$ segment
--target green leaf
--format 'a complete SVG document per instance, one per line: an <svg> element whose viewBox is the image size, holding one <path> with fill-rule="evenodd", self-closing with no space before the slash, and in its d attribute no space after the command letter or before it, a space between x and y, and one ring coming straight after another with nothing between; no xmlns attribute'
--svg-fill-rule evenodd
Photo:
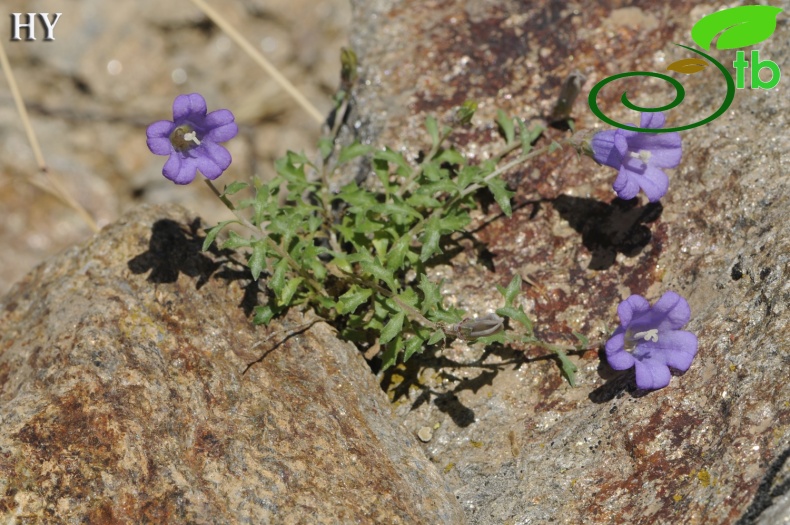
<svg viewBox="0 0 790 525"><path fill-rule="evenodd" d="M438 306L440 307L442 302L442 298L440 290L440 284L432 283L425 274L420 274L420 282L417 287L423 292L424 299L423 300L423 312L427 312L428 310L432 310Z"/></svg>
<svg viewBox="0 0 790 525"><path fill-rule="evenodd" d="M267 285L275 294L278 298L281 297L282 291L285 285L286 279L286 275L288 268L288 260L282 259L275 265L275 269L271 278L267 281Z"/></svg>
<svg viewBox="0 0 790 525"><path fill-rule="evenodd" d="M499 109L498 108L497 113L496 121L500 128L500 130L508 145L512 143L514 139L515 135L514 124L513 120L505 114L503 110Z"/></svg>
<svg viewBox="0 0 790 525"><path fill-rule="evenodd" d="M589 339L584 335L580 333L574 332L573 333L573 334L578 340L580 344L580 348L585 348L589 347Z"/></svg>
<svg viewBox="0 0 790 525"><path fill-rule="evenodd" d="M338 159L338 163L342 164L351 160L357 157L365 155L369 153L373 149L369 146L360 143L355 141L355 142L348 146L341 149Z"/></svg>
<svg viewBox="0 0 790 525"><path fill-rule="evenodd" d="M266 264L266 242L263 240L257 240L252 243L253 250L248 260L248 265L252 274L253 280L257 280L264 269Z"/></svg>
<svg viewBox="0 0 790 525"><path fill-rule="evenodd" d="M478 105L475 101L471 100L467 100L456 110L455 117L456 120L460 125L465 126L470 124L475 112L476 112Z"/></svg>
<svg viewBox="0 0 790 525"><path fill-rule="evenodd" d="M482 337L475 339L475 343L481 343L485 345L489 345L495 343L505 344L506 336L505 332L499 332L494 334Z"/></svg>
<svg viewBox="0 0 790 525"><path fill-rule="evenodd" d="M512 307L514 301L517 297L521 289L522 280L519 274L515 274L506 288L496 285L497 290L503 295L505 302L506 307Z"/></svg>
<svg viewBox="0 0 790 525"><path fill-rule="evenodd" d="M555 141L552 141L548 149L548 153L552 153L557 150L562 148L561 144Z"/></svg>
<svg viewBox="0 0 790 525"><path fill-rule="evenodd" d="M318 142L318 148L322 159L324 160L328 159L332 152L334 148L334 144L332 139L327 137L321 137Z"/></svg>
<svg viewBox="0 0 790 525"><path fill-rule="evenodd" d="M411 238L407 235L403 235L394 243L387 255L386 262L386 269L394 271L403 267L404 258L410 247Z"/></svg>
<svg viewBox="0 0 790 525"><path fill-rule="evenodd" d="M342 315L354 312L359 306L367 301L373 292L372 290L355 285L351 285L353 286L344 294L338 298L337 308L337 312Z"/></svg>
<svg viewBox="0 0 790 525"><path fill-rule="evenodd" d="M414 354L422 350L424 339L416 335L415 335L405 341L405 347L404 351L403 360L405 362Z"/></svg>
<svg viewBox="0 0 790 525"><path fill-rule="evenodd" d="M466 159L461 153L451 148L450 149L446 149L440 152L433 160L440 164L446 162L450 164L462 166L466 165Z"/></svg>
<svg viewBox="0 0 790 525"><path fill-rule="evenodd" d="M364 261L364 260L359 263L363 270L371 275L375 278L385 282L392 292L397 292L399 288L397 284L392 271L386 269L380 264L378 260L372 260ZM351 260L350 256L348 260Z"/></svg>
<svg viewBox="0 0 790 525"><path fill-rule="evenodd" d="M227 220L219 223L207 231L206 232L206 237L203 243L202 251L206 251L211 245L214 241L218 233L223 229L229 224L234 223L240 222L236 220Z"/></svg>
<svg viewBox="0 0 790 525"><path fill-rule="evenodd" d="M527 334L531 335L533 331L533 326L531 321L521 308L510 307L506 306L507 307L500 308L496 310L497 315L510 318L522 325L526 330Z"/></svg>
<svg viewBox="0 0 790 525"><path fill-rule="evenodd" d="M431 196L432 195L420 193L418 189L418 192L413 194L406 199L406 204L414 208L418 207L430 209L433 209L441 206L441 202Z"/></svg>
<svg viewBox="0 0 790 525"><path fill-rule="evenodd" d="M280 312L276 312L270 307L272 306L268 305L262 305L254 307L254 313L253 322L255 325L259 325L263 324L268 326L269 322Z"/></svg>
<svg viewBox="0 0 790 525"><path fill-rule="evenodd" d="M692 27L691 34L692 39L704 50L709 50L712 43L716 36L722 33L716 44L716 48L723 50L751 46L767 39L773 34L776 28L776 19L782 8L760 5L748 5L735 7L716 12L702 18Z"/></svg>
<svg viewBox="0 0 790 525"><path fill-rule="evenodd" d="M507 189L505 181L499 178L495 177L487 181L487 187L492 193L496 201L499 205L505 215L509 218L512 214L511 199L516 193Z"/></svg>
<svg viewBox="0 0 790 525"><path fill-rule="evenodd" d="M387 161L409 172L412 168L406 160L401 153L395 151L389 148L383 150L375 151L374 158Z"/></svg>
<svg viewBox="0 0 790 525"><path fill-rule="evenodd" d="M424 232L422 240L423 244L420 255L420 260L423 262L427 261L432 256L437 253L441 253L441 249L439 245L441 234L440 229L440 225L438 217L432 217L424 224Z"/></svg>
<svg viewBox="0 0 790 525"><path fill-rule="evenodd" d="M242 238L235 231L230 231L228 239L225 240L220 247L222 249L236 249L240 247L245 247L250 246L251 242L249 239Z"/></svg>
<svg viewBox="0 0 790 525"><path fill-rule="evenodd" d="M435 148L438 146L440 137L439 135L438 124L436 120L433 116L430 115L426 117L425 126L431 138L432 143L432 147Z"/></svg>
<svg viewBox="0 0 790 525"><path fill-rule="evenodd" d="M288 280L284 287L282 288L280 300L280 305L286 306L290 305L290 303L299 286L304 280L302 277L295 277L295 278Z"/></svg>
<svg viewBox="0 0 790 525"><path fill-rule="evenodd" d="M236 181L225 187L223 195L232 195L246 188L250 185L248 183Z"/></svg>
<svg viewBox="0 0 790 525"><path fill-rule="evenodd" d="M467 212L459 211L458 212L444 216L439 220L442 233L447 234L463 230L471 221L471 219Z"/></svg>
<svg viewBox="0 0 790 525"><path fill-rule="evenodd" d="M396 340L388 345L383 353L382 358L382 366L381 370L383 371L394 365L397 359L397 356L403 346L402 338L399 335Z"/></svg>
<svg viewBox="0 0 790 525"><path fill-rule="evenodd" d="M379 339L380 344L384 345L393 339L401 333L405 316L405 312L400 311L390 319L381 331Z"/></svg>
<svg viewBox="0 0 790 525"><path fill-rule="evenodd" d="M563 374L566 378L571 387L576 387L575 374L578 369L574 364L567 356L564 351L559 350L555 351L557 359L560 361L560 367Z"/></svg>
<svg viewBox="0 0 790 525"><path fill-rule="evenodd" d="M433 332L427 342L428 345L432 345L436 344L439 340L445 339L445 335L443 331L439 330L438 330L434 332Z"/></svg>

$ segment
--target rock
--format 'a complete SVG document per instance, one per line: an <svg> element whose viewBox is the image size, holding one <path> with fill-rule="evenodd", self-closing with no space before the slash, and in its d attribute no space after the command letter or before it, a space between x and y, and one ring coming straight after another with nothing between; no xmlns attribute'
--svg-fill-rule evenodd
<svg viewBox="0 0 790 525"><path fill-rule="evenodd" d="M781 82L774 90L739 90L731 107L717 121L683 132L684 157L679 168L670 171L670 190L660 205L615 201L611 187L615 172L565 150L513 171L507 178L518 191L512 219L499 216L495 204L476 218L473 240L462 241L452 261L432 269L435 279L444 278L446 300L479 316L503 304L495 285L506 285L515 273L531 280L523 287L524 303L541 337L555 343L572 344L572 331L581 332L601 346L616 324L616 304L634 292L654 300L669 289L687 296L693 313L688 328L699 336L699 354L689 371L665 389L649 393L635 392L629 375L615 375L593 350L572 358L579 367L578 389L569 388L546 352L535 348L483 348L458 343L380 375L404 423L414 434L424 427L437 428L422 449L439 465L464 506L470 523L734 523L749 523L773 503L770 516L786 516L787 466L775 466L790 450L790 386L787 381L790 248L790 136L787 132L790 101ZM531 121L549 115L564 77L576 68L588 78L572 113L578 129L605 129L586 104L588 91L607 75L636 70L658 71L689 54L672 42L691 45L690 26L715 8L684 0L623 10L620 2L579 3L451 0L439 2L404 0L353 1L352 42L359 54L361 78L353 122L362 141L409 152L409 159L428 149L423 120L428 113L446 121L463 100L475 99L480 108L470 129L456 131L450 141L469 156L484 158L500 146L494 122L497 107ZM691 123L712 113L724 98L724 82L714 67L705 73L681 79L688 97L681 107L667 113L670 124ZM786 15L790 2L779 3L784 9L773 37L759 44L760 56L776 61L790 52ZM668 85L646 81L625 86L645 105L665 104L675 95ZM623 88L601 94L600 108L621 123L635 119L618 101ZM711 52L725 66L734 59L734 50ZM549 129L548 139L564 137L563 131Z"/></svg>
<svg viewBox="0 0 790 525"><path fill-rule="evenodd" d="M292 314L269 329L254 328L248 318L257 294L236 254L225 252L200 253L199 221L179 207L142 207L109 226L83 246L72 248L32 270L0 303L0 513L6 520L105 523L463 523L461 509L412 437L393 419L386 399L357 349L336 339L328 325Z"/></svg>

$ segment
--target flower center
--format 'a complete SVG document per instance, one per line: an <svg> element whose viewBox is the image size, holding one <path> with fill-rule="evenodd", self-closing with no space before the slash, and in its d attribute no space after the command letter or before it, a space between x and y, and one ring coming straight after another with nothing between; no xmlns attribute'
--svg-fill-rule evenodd
<svg viewBox="0 0 790 525"><path fill-rule="evenodd" d="M197 136L197 132L188 124L184 124L175 128L169 137L170 141L174 148L180 151L186 151L200 145L201 143Z"/></svg>
<svg viewBox="0 0 790 525"><path fill-rule="evenodd" d="M651 329L648 330L631 334L630 331L626 334L625 345L626 350L630 351L633 350L640 341L658 342L658 329Z"/></svg>
<svg viewBox="0 0 790 525"><path fill-rule="evenodd" d="M641 150L638 152L631 151L630 153L631 157L641 160L643 163L647 164L649 160L652 156L652 152L647 150Z"/></svg>

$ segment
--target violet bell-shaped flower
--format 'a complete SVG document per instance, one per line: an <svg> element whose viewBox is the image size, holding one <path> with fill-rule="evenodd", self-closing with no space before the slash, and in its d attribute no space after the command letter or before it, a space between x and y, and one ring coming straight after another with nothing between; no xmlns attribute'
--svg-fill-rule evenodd
<svg viewBox="0 0 790 525"><path fill-rule="evenodd" d="M613 130L607 130L596 133L590 141L594 159L598 162L619 170L618 176L612 186L619 198L626 200L634 198L640 190L644 191L650 202L656 202L668 192L669 180L663 169L677 167L682 157L681 139L679 133L654 133L630 131L618 128ZM641 113L640 128L661 129L665 124L665 115L661 112Z"/></svg>
<svg viewBox="0 0 790 525"><path fill-rule="evenodd" d="M152 153L159 155L169 155L162 172L165 177L177 184L188 184L194 179L198 170L208 179L213 180L220 176L231 164L231 155L220 143L235 137L238 132L233 113L226 109L220 109L207 114L207 106L205 100L199 93L177 96L173 104L173 121L162 120L154 123L147 127L147 144Z"/></svg>
<svg viewBox="0 0 790 525"><path fill-rule="evenodd" d="M607 362L614 370L625 370L635 366L636 384L639 389L650 390L662 388L668 385L671 377L670 368L683 372L687 371L696 354L698 345L696 336L690 332L679 330L690 320L690 309L687 301L675 292L668 291L651 307L646 299L638 295L632 295L620 303L618 310L621 324L607 342L605 347Z"/></svg>

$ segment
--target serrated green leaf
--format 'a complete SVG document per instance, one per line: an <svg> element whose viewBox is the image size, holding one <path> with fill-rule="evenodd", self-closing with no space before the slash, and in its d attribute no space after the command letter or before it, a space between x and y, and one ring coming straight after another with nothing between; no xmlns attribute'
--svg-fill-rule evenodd
<svg viewBox="0 0 790 525"><path fill-rule="evenodd" d="M462 230L472 221L468 213L461 211L456 212L442 217L439 222L442 233L447 234Z"/></svg>
<svg viewBox="0 0 790 525"><path fill-rule="evenodd" d="M304 280L302 277L295 277L295 278L288 280L284 286L281 291L281 296L279 301L280 305L286 306L290 305L290 303L299 286Z"/></svg>
<svg viewBox="0 0 790 525"><path fill-rule="evenodd" d="M365 272L370 273L373 277L386 283L392 292L397 292L399 288L394 277L393 272L383 267L378 260L365 260L360 261L360 265ZM350 256L348 260L352 260Z"/></svg>
<svg viewBox="0 0 790 525"><path fill-rule="evenodd" d="M222 249L237 249L237 248L250 246L251 241L240 236L236 232L230 231L228 239L225 240L220 247Z"/></svg>
<svg viewBox="0 0 790 525"><path fill-rule="evenodd" d="M337 312L342 315L354 312L359 306L367 301L374 291L367 288L363 288L357 285L352 285L352 287L344 294L338 298L337 307Z"/></svg>
<svg viewBox="0 0 790 525"><path fill-rule="evenodd" d="M496 121L499 126L500 130L508 145L512 143L514 139L515 135L514 124L513 119L509 117L505 114L503 110L499 109L498 108L497 113Z"/></svg>
<svg viewBox="0 0 790 525"><path fill-rule="evenodd" d="M413 194L406 199L406 204L414 208L418 207L430 209L438 208L442 204L438 200L427 194L418 192Z"/></svg>
<svg viewBox="0 0 790 525"><path fill-rule="evenodd" d="M522 279L519 274L515 274L506 288L496 285L497 290L502 294L505 300L505 306L509 307L513 306L513 302L517 297L521 290Z"/></svg>
<svg viewBox="0 0 790 525"><path fill-rule="evenodd" d="M507 307L500 308L496 310L497 315L504 317L507 317L517 322L523 326L528 334L531 335L533 330L531 321L526 314L521 308L510 307L506 306Z"/></svg>
<svg viewBox="0 0 790 525"><path fill-rule="evenodd" d="M431 138L432 143L432 147L437 147L439 143L439 135L438 124L436 120L433 116L430 115L426 117L425 126Z"/></svg>
<svg viewBox="0 0 790 525"><path fill-rule="evenodd" d="M382 355L382 366L381 370L384 371L396 363L398 354L403 346L403 342L400 336L397 339L388 345L386 347Z"/></svg>
<svg viewBox="0 0 790 525"><path fill-rule="evenodd" d="M440 284L433 283L425 274L420 274L420 281L418 287L423 293L423 312L427 312L428 310L432 310L438 306L441 306L442 298L440 288Z"/></svg>
<svg viewBox="0 0 790 525"><path fill-rule="evenodd" d="M395 242L386 257L386 268L393 271L402 268L406 253L409 249L411 240L409 236L404 235Z"/></svg>
<svg viewBox="0 0 790 525"><path fill-rule="evenodd" d="M348 146L341 149L338 158L338 163L342 164L360 156L368 154L372 149L371 147L355 141Z"/></svg>
<svg viewBox="0 0 790 525"><path fill-rule="evenodd" d="M270 307L272 306L268 305L259 305L254 308L254 313L253 322L255 325L259 325L263 324L268 326L269 322L278 314Z"/></svg>
<svg viewBox="0 0 790 525"><path fill-rule="evenodd" d="M334 148L334 144L332 139L327 137L321 137L318 142L318 149L322 159L325 160L329 158Z"/></svg>
<svg viewBox="0 0 790 525"><path fill-rule="evenodd" d="M487 187L492 193L496 201L499 205L504 214L509 218L512 214L511 199L516 193L507 189L505 181L499 178L495 177L487 181Z"/></svg>
<svg viewBox="0 0 790 525"><path fill-rule="evenodd" d="M494 334L482 337L476 338L475 341L477 343L481 343L485 345L489 345L495 343L505 344L506 336L505 332L499 332Z"/></svg>
<svg viewBox="0 0 790 525"><path fill-rule="evenodd" d="M560 367L563 374L572 388L576 386L575 374L578 370L576 366L567 356L564 352L560 350L556 350L555 353L557 358L560 362Z"/></svg>
<svg viewBox="0 0 790 525"><path fill-rule="evenodd" d="M225 187L223 195L232 195L248 187L249 185L248 183L236 181Z"/></svg>
<svg viewBox="0 0 790 525"><path fill-rule="evenodd" d="M433 332L427 342L428 345L432 345L436 344L439 340L445 339L445 335L443 331L439 330Z"/></svg>
<svg viewBox="0 0 790 525"><path fill-rule="evenodd" d="M413 217L417 219L421 219L422 215L411 207L406 205L392 202L388 202L377 207L379 212L386 215L404 215Z"/></svg>
<svg viewBox="0 0 790 525"><path fill-rule="evenodd" d="M238 223L238 220L227 220L219 223L215 226L206 231L206 237L203 243L202 251L206 251L211 245L214 241L219 232L223 229L229 224L234 223Z"/></svg>
<svg viewBox="0 0 790 525"><path fill-rule="evenodd" d="M420 337L415 335L408 339L405 343L404 354L402 359L405 363L413 355L418 352L422 350L424 339Z"/></svg>
<svg viewBox="0 0 790 525"><path fill-rule="evenodd" d="M441 164L445 162L456 165L463 166L467 164L464 156L461 153L451 148L450 149L446 149L438 153L436 157L432 160Z"/></svg>
<svg viewBox="0 0 790 525"><path fill-rule="evenodd" d="M274 292L277 297L280 297L286 281L286 275L288 268L288 261L282 258L275 266L274 272L271 277L267 282L267 286Z"/></svg>
<svg viewBox="0 0 790 525"><path fill-rule="evenodd" d="M374 158L387 161L407 171L411 171L411 167L402 154L393 150L389 148L387 148L384 150L375 151Z"/></svg>
<svg viewBox="0 0 790 525"><path fill-rule="evenodd" d="M437 253L441 253L441 249L439 245L441 234L440 228L441 229L438 217L432 217L424 224L424 231L422 241L423 245L421 249L420 260L424 262Z"/></svg>
<svg viewBox="0 0 790 525"><path fill-rule="evenodd" d="M381 331L379 339L380 344L384 345L393 339L401 333L405 316L404 312L400 311L391 318L390 319Z"/></svg>
<svg viewBox="0 0 790 525"><path fill-rule="evenodd" d="M252 274L253 280L258 280L260 274L264 271L266 263L266 244L264 240L257 240L252 243L253 250L248 260L248 265Z"/></svg>
<svg viewBox="0 0 790 525"><path fill-rule="evenodd" d="M528 131L525 123L523 119L517 118L516 120L518 124L519 128L519 139L520 137L522 151L521 152L522 155L526 155L530 151L532 147L530 139L530 135Z"/></svg>

